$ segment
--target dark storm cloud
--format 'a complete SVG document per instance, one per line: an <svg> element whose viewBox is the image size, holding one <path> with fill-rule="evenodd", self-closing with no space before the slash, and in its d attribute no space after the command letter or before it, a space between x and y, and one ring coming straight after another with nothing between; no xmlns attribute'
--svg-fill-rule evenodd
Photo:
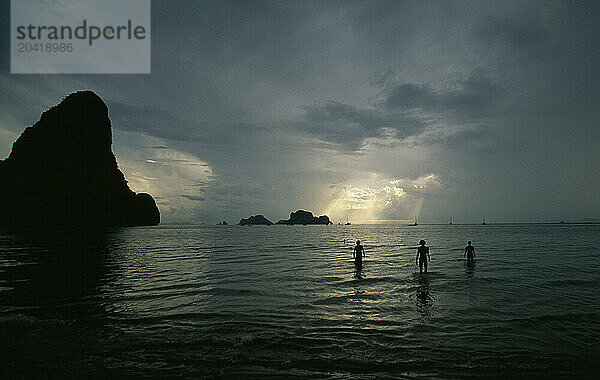
<svg viewBox="0 0 600 380"><path fill-rule="evenodd" d="M157 145L159 146L151 146L146 148L157 149L163 149L167 150L170 149L166 146L162 145Z"/></svg>
<svg viewBox="0 0 600 380"><path fill-rule="evenodd" d="M122 130L139 132L162 138L187 142L192 141L199 143L213 145L237 145L242 144L255 135L261 132L261 128L251 123L224 121L219 122L209 121L201 122L180 117L176 114L161 110L155 106L131 105L115 102L109 102L110 115L113 126Z"/></svg>
<svg viewBox="0 0 600 380"><path fill-rule="evenodd" d="M526 49L538 46L544 42L548 36L548 31L542 24L541 18L537 13L526 18L518 19L490 15L475 23L473 27L473 33L476 38L486 45L501 44L510 45L522 49Z"/></svg>
<svg viewBox="0 0 600 380"><path fill-rule="evenodd" d="M159 137L169 137L176 140L187 138L183 130L177 127L182 124L182 120L176 116L167 112L158 109L154 106L146 105L130 105L118 102L110 101L108 103L109 113L113 126L119 129L130 131L142 132Z"/></svg>
<svg viewBox="0 0 600 380"><path fill-rule="evenodd" d="M182 195L182 197L192 201L204 201L205 199L205 197L197 196L186 195Z"/></svg>
<svg viewBox="0 0 600 380"><path fill-rule="evenodd" d="M390 131L395 139L400 139L417 134L425 128L427 124L416 118L398 114L390 114L374 109L361 109L352 105L335 102L329 102L323 105L314 105L305 107L305 113L303 121L296 124L304 131L319 139L330 143L341 148L341 150L356 151L360 150L369 138L384 138Z"/></svg>
<svg viewBox="0 0 600 380"><path fill-rule="evenodd" d="M0 129L1 142L9 148L15 134L39 119L40 114L70 92L86 88L94 90L108 103L118 150L136 150L136 135L151 136L143 146L169 147L138 155L148 160L161 153L188 153L207 163L216 175L205 183L198 181L203 193L188 193L195 198L193 215L204 220L233 220L259 212L276 219L288 215L291 207L310 207L326 203L328 193L372 175L376 178L417 178L433 172L449 185L446 199L423 208L423 217L447 221L447 214L478 219L485 204L487 215L519 220L571 215L600 214L595 198L600 176L598 162L600 78L600 2L524 1L445 1L408 2L382 1L154 1L152 5L152 75L9 75L9 54L0 54ZM0 2L1 19L0 49L9 52L9 1ZM152 168L184 165L163 159L162 165L147 164ZM118 136L119 129L132 134L128 140Z"/></svg>
<svg viewBox="0 0 600 380"><path fill-rule="evenodd" d="M481 73L473 73L465 80L457 82L454 89L436 90L425 84L416 84L410 83L400 84L393 88L383 103L389 110L404 110L419 109L437 114L448 113L466 121L472 118L488 116L492 106L498 99L502 92L499 85Z"/></svg>
<svg viewBox="0 0 600 380"><path fill-rule="evenodd" d="M329 143L343 151L360 151L370 139L394 140L399 143L410 137L417 136L436 124L442 123L448 126L460 126L489 118L494 105L502 95L503 91L499 85L481 72L474 72L466 79L452 84L452 88L444 90L437 90L426 84L403 83L399 84L383 83L382 87L388 88L383 100L367 110L348 104L332 101L325 104L306 106L302 121L295 124L303 131L316 138ZM430 137L421 139L424 144L428 141L433 142Z"/></svg>

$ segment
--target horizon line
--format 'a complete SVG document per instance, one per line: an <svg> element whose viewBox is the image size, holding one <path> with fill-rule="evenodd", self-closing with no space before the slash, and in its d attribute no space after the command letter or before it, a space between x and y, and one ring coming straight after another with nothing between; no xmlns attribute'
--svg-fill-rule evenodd
<svg viewBox="0 0 600 380"><path fill-rule="evenodd" d="M562 224L575 225L596 225L596 224L600 225L600 220L596 220L592 221L520 221L498 222L487 222L484 224L481 222L453 223L418 223L418 225L412 227L418 227L419 225L438 226L451 226L500 225L529 224L534 224L542 225L554 224L558 225ZM405 220L366 220L362 221L353 222L352 225L374 225L379 224L400 225L413 226L410 225L411 221ZM201 222L183 221L181 222L161 222L160 225L217 225L216 223L208 222ZM237 226L237 223L229 223L228 226ZM338 225L338 223L334 223L331 225ZM321 224L313 224L316 226ZM274 223L273 225L279 225ZM314 225L312 224L306 224L309 225Z"/></svg>

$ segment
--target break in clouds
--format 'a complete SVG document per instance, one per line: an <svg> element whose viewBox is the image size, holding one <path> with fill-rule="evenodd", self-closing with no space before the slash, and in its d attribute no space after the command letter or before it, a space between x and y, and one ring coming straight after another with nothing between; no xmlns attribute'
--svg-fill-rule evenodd
<svg viewBox="0 0 600 380"><path fill-rule="evenodd" d="M372 187L344 186L326 209L327 214L336 215L346 214L348 219L367 221L394 221L400 215L419 215L426 195L436 195L444 191L445 186L438 176L434 174L429 174L413 180L409 179L380 180L373 178Z"/></svg>
<svg viewBox="0 0 600 380"><path fill-rule="evenodd" d="M1 55L0 96L0 152L8 156L12 142L47 109L75 90L92 89L106 101L114 128L113 147L125 175L134 191L147 191L156 196L164 222L233 222L259 212L273 220L288 218L289 212L301 208L330 216L335 222L383 219L412 221L417 213L420 222L479 222L483 211L489 221L573 221L600 217L597 190L600 185L599 161L600 73L598 69L600 5L596 2L522 2L515 4L482 1L450 2L295 2L202 3L174 2L152 4L152 75L9 75L9 55ZM8 36L1 35L0 48L8 53ZM6 15L9 5L3 2L0 6Z"/></svg>

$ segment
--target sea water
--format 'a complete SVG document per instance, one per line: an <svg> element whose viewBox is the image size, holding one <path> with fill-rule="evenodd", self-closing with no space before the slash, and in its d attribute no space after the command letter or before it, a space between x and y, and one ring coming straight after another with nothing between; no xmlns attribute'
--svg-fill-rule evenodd
<svg viewBox="0 0 600 380"><path fill-rule="evenodd" d="M112 229L104 231L0 232L0 319L2 378L85 376L116 377L236 377L397 378L524 377L528 376L593 377L600 368L600 226L596 225L435 225L269 226L170 226ZM425 239L432 255L428 273L421 275L414 261L419 239ZM367 255L361 271L352 263L352 245L360 238ZM467 267L462 256L468 239L476 247L476 265Z"/></svg>

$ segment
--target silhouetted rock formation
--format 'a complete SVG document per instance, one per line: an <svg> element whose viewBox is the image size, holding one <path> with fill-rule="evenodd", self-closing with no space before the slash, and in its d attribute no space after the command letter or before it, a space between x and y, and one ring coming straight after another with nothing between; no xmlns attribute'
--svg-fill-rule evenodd
<svg viewBox="0 0 600 380"><path fill-rule="evenodd" d="M295 225L300 224L304 225L311 224L319 224L328 225L332 224L328 216L325 215L317 217L313 216L312 212L301 210L299 210L290 214L290 219L286 220L280 220L275 224L280 224Z"/></svg>
<svg viewBox="0 0 600 380"><path fill-rule="evenodd" d="M137 194L130 190L111 149L112 140L111 127L107 106L96 94L90 91L81 91L68 96L58 105L44 112L38 122L27 128L16 141L8 158L0 162L0 226L14 227L32 225L116 226L157 225L160 221L159 211L151 195L143 193Z"/></svg>
<svg viewBox="0 0 600 380"><path fill-rule="evenodd" d="M238 225L272 225L273 223L267 219L262 215L255 215L245 219L241 219Z"/></svg>
<svg viewBox="0 0 600 380"><path fill-rule="evenodd" d="M217 225L227 225L229 224L225 221L221 221L223 222L217 223Z"/></svg>

